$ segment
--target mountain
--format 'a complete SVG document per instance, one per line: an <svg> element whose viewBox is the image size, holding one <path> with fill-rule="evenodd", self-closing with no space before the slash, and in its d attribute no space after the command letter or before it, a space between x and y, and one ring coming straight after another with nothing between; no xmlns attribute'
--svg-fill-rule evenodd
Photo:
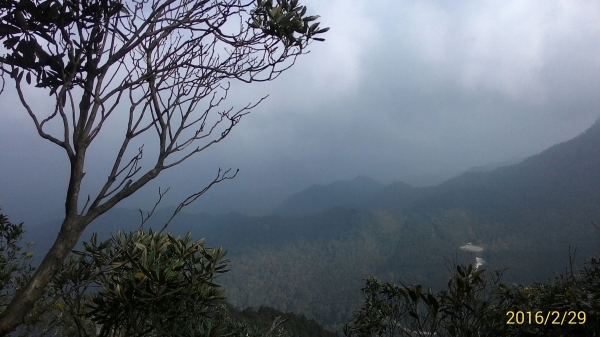
<svg viewBox="0 0 600 337"><path fill-rule="evenodd" d="M380 207L400 209L404 207L409 203L429 193L431 187L414 187L404 182L400 181L387 185L382 184L366 176L358 176L351 180L336 181L326 185L313 185L308 188L288 197L275 208L273 213L285 215L298 214L314 214L335 207ZM522 159L514 158L503 162L496 162L470 168L465 172L489 172L501 167L518 164Z"/></svg>
<svg viewBox="0 0 600 337"><path fill-rule="evenodd" d="M239 255L233 256L231 276L223 279L230 298L238 306L261 303L315 317L332 327L340 324L357 303L360 279L368 275L375 275L384 280L396 283L420 283L437 287L444 283L446 272L444 260L453 257L474 262L474 253L461 252L458 248L469 241L484 248L480 256L484 258L488 270L509 268L505 273L505 281L524 283L544 281L569 264L569 251L577 250L574 265L581 265L585 258L598 253L600 234L589 222L600 219L600 122L599 121L579 136L511 165L484 172L466 172L435 187L417 188L398 182L380 188L364 195L362 207L332 209L314 215L278 217L281 225L294 222L296 230L319 227L330 218L330 234L322 239L304 235L279 246L264 246L259 241ZM268 234L248 228L242 236L260 237ZM286 201L288 209L294 209L291 198ZM310 205L309 201L303 199L301 205ZM307 199L310 193L300 193ZM324 194L325 186L318 190Z"/></svg>
<svg viewBox="0 0 600 337"><path fill-rule="evenodd" d="M548 212L573 215L599 211L597 206L600 199L600 119L585 132L573 139L556 145L538 154L525 159L518 164L498 168L489 172L467 172L458 177L449 180L433 188L426 197L422 198L413 206L425 213L435 209L450 209L457 208L473 210L491 217L512 221L516 221L533 212Z"/></svg>
<svg viewBox="0 0 600 337"><path fill-rule="evenodd" d="M351 206L361 206L365 204L369 197L384 185L366 176L358 176L351 180L337 181L327 185L314 185L300 192L294 194L285 199L280 205L276 207L273 213L278 214L308 214L315 213L329 209L338 206L346 207Z"/></svg>
<svg viewBox="0 0 600 337"><path fill-rule="evenodd" d="M500 167L484 172L468 172L433 187L419 188L398 182L384 186L366 177L309 188L285 199L277 209L281 213L267 216L248 216L238 213L218 215L181 213L167 230L179 235L191 230L195 237L205 237L207 247L222 246L229 251L232 269L216 282L224 286L228 300L238 308L267 306L315 319L330 329L339 329L362 302L360 289L366 276L374 275L386 282L409 284L416 283L439 288L447 281L446 259L474 262L476 256L486 260L484 268L490 270L509 268L503 278L508 282L528 283L544 281L569 264L569 249L577 247L575 267L588 257L599 253L600 234L589 222L600 219L600 120L580 135L512 165ZM133 230L139 227L139 213L133 210L115 209L99 218L83 236L88 239L92 231L99 231L105 236L121 228ZM145 227L160 228L172 210L160 209ZM470 253L458 249L469 242L484 248L482 253Z"/></svg>
<svg viewBox="0 0 600 337"><path fill-rule="evenodd" d="M486 164L472 167L467 170L467 172L489 172L494 170L500 167L509 166L520 163L523 159L524 158L519 158L515 157L501 162L493 162Z"/></svg>
<svg viewBox="0 0 600 337"><path fill-rule="evenodd" d="M365 205L372 208L380 208L398 210L404 209L410 205L415 201L427 195L432 191L432 187L414 187L402 182L394 182L374 192L367 200Z"/></svg>

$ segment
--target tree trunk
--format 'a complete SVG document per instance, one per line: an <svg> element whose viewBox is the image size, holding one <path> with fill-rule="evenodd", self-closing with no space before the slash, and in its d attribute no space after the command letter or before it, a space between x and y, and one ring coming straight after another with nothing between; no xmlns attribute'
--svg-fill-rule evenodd
<svg viewBox="0 0 600 337"><path fill-rule="evenodd" d="M43 294L47 285L55 274L61 267L62 263L76 244L86 226L83 219L77 213L73 213L69 216L65 217L56 240L44 258L41 264L24 288L19 290L7 307L0 315L0 336L5 336L16 329L23 321L27 314Z"/></svg>

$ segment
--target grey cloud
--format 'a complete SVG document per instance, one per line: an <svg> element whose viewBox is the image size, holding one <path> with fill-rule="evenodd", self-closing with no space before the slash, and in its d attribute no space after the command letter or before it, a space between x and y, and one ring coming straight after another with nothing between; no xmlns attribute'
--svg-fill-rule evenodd
<svg viewBox="0 0 600 337"><path fill-rule="evenodd" d="M241 107L268 94L269 98L243 119L226 140L162 176L125 204L129 207L150 208L156 198L158 186L173 187L167 202L172 204L206 184L216 173L217 167L242 169L238 177L215 187L199 204L232 203L231 209L249 209L257 199L265 206L311 184L351 178L361 174L386 182L422 175L447 176L473 166L535 154L552 145L574 137L589 127L600 114L600 20L595 1L562 2L558 1L471 1L457 2L435 1L311 1L305 2L309 9L322 16L322 26L331 26L324 43L313 43L309 54L298 58L296 65L272 83L244 85L233 83L226 106ZM0 204L5 211L26 219L33 204L49 210L61 206L61 197L65 189L66 156L52 145L39 139L10 89L0 96L0 164L4 168L0 176ZM110 126L91 151L89 174L97 178L86 185L91 192L107 174L119 133L114 131L117 123ZM150 159L152 140L145 145ZM41 98L36 106L44 107Z"/></svg>

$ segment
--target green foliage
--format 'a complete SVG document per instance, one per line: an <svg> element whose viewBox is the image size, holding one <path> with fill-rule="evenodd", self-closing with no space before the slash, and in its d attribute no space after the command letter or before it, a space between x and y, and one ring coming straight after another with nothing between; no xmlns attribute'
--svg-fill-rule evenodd
<svg viewBox="0 0 600 337"><path fill-rule="evenodd" d="M0 57L0 62L13 66L10 76L20 81L26 71L27 84L31 84L31 73L36 74L36 87L51 88L50 94L54 93L61 86L83 85L85 78L82 74L88 53L68 53L69 62L65 65L63 60L64 54L52 55L42 48L38 39L42 38L44 43L54 46L58 45L56 33L68 31L72 25L80 24L87 25L91 28L88 40L92 42L88 47L92 50L98 49L107 32L105 28L111 18L127 11L121 1L107 0L90 2L86 1L72 1L64 2L56 0L48 0L41 2L28 0L22 1L8 0L7 4L3 5L7 13L0 20L0 38L5 48L10 52L4 57Z"/></svg>
<svg viewBox="0 0 600 337"><path fill-rule="evenodd" d="M442 319L440 323L442 329L447 331L452 336L480 336L488 334L487 326L490 322L486 314L486 310L489 306L492 299L487 297L485 293L489 290L490 283L495 286L498 282L501 274L489 275L487 279L483 274L483 270L475 270L471 264L466 267L459 265L456 266L456 271L453 276L448 282L448 289L440 291L438 297L441 304Z"/></svg>
<svg viewBox="0 0 600 337"><path fill-rule="evenodd" d="M24 232L23 223L18 224L10 223L9 218L0 212L0 312L4 310L17 291L30 279L35 269L31 264L33 253L29 251L23 251L23 246L22 242ZM49 288L41 299L36 304L34 308L29 314L17 332L18 336L46 335L45 334L64 322L64 318L63 311L59 309L65 306L60 303L54 301L57 289ZM31 248L34 243L28 243L25 248Z"/></svg>
<svg viewBox="0 0 600 337"><path fill-rule="evenodd" d="M20 243L24 232L22 223L18 224L11 223L5 215L0 213L0 312L4 309L17 290L26 283L34 269L30 264L30 260L34 255L28 251L23 252Z"/></svg>
<svg viewBox="0 0 600 337"><path fill-rule="evenodd" d="M546 283L538 283L528 286L509 286L501 283L495 294L503 300L504 312L496 310L497 322L503 315L505 322L508 318L506 311L531 313L532 320L544 321L546 324L500 324L494 329L506 335L541 336L595 336L600 329L600 259L592 257L579 273L575 273L571 268ZM529 320L527 313L524 320ZM584 316L586 322L582 324Z"/></svg>
<svg viewBox="0 0 600 337"><path fill-rule="evenodd" d="M4 6L6 13L0 20L0 39L9 53L0 59L0 63L13 66L10 76L20 82L25 74L27 83L32 84L32 72L35 76L36 87L49 88L52 96L62 85L71 88L75 85L83 86L85 82L84 72L94 71L83 65L98 62L87 58L89 54L100 49L107 34L125 35L109 23L116 17L130 14L123 2L118 0L89 1L69 1L47 0L42 2L29 0L21 1L9 0ZM319 28L319 23L309 24L320 16L305 16L307 8L299 5L297 0L280 0L274 5L272 0L258 0L255 9L251 12L250 27L262 30L264 36L272 36L281 41L287 48L294 46L303 48L309 40L325 41L315 35L327 32L329 28ZM77 51L70 50L69 53L52 55L40 45L39 38L51 46L58 46L62 37L56 33L70 31L74 25L84 25L89 34L85 41L79 41ZM67 65L63 59L66 55L68 59Z"/></svg>
<svg viewBox="0 0 600 337"><path fill-rule="evenodd" d="M251 316L252 310L239 311L221 302L224 293L214 282L215 276L226 271L225 267L229 261L224 259L225 253L222 249L205 248L202 240L192 241L189 233L183 238L177 238L169 234L141 231L125 234L119 231L110 239L99 243L95 234L88 243L84 243L84 249L71 255L47 288L44 296L17 331L18 336L112 336L116 334L131 336L274 337L307 336L335 336L313 320L282 313L270 308L262 308ZM31 252L22 252L21 242L23 233L23 224L11 224L7 217L0 213L0 260L2 309L15 292L31 275L34 270L29 263L32 256Z"/></svg>
<svg viewBox="0 0 600 337"><path fill-rule="evenodd" d="M230 316L239 322L244 322L247 324L252 324L262 331L268 330L272 326L272 322L278 318L283 319L281 326L281 331L289 336L300 337L311 337L315 336L324 337L337 337L337 333L326 330L316 321L312 319L308 319L303 315L299 316L293 313L283 313L280 311L266 306L262 306L257 309L247 308L242 311L237 311L230 307Z"/></svg>
<svg viewBox="0 0 600 337"><path fill-rule="evenodd" d="M421 285L409 286L398 286L387 283L382 283L373 277L366 279L366 286L362 289L365 299L362 309L355 315L353 320L344 327L344 333L348 336L404 336L440 334L446 336L482 336L489 335L487 329L489 322L486 312L488 305L488 299L482 296L490 285L497 283L499 277L486 278L482 271L475 271L471 265L465 267L457 264L455 274L448 282L448 288L434 295L430 287L426 292Z"/></svg>
<svg viewBox="0 0 600 337"><path fill-rule="evenodd" d="M146 336L150 333L185 335L194 335L203 329L202 318L209 317L210 307L217 300L222 299L222 291L218 285L214 283L214 279L218 274L223 273L229 260L224 260L225 252L221 249L204 248L203 240L192 241L189 233L183 238L176 238L171 235L151 231L145 232L141 231L125 234L119 231L113 238L98 244L95 234L88 243L84 243L84 250L75 252L63 265L63 270L55 277L55 284L60 286L64 303L74 310L71 315L79 326L86 326L82 319L88 319L101 327L100 336L110 335L115 330L130 336Z"/></svg>
<svg viewBox="0 0 600 337"><path fill-rule="evenodd" d="M297 0L280 0L274 5L272 0L258 0L256 8L251 12L252 18L249 24L250 27L262 30L263 34L277 37L283 42L286 47L293 46L301 47L310 39L321 41L325 39L313 36L327 32L330 28L323 28L319 29L319 23L315 23L308 26L310 22L317 20L320 16L305 16L307 10L306 6L300 6ZM301 34L297 37L295 34Z"/></svg>
<svg viewBox="0 0 600 337"><path fill-rule="evenodd" d="M367 278L365 286L362 290L365 298L362 308L344 328L345 336L427 336L431 335L450 336L595 336L600 327L600 260L593 257L580 273L557 277L553 282L526 287L500 282L502 272L486 273L482 270L476 270L471 266L455 265L455 271L446 288L434 295L430 290L424 293L422 286L398 286L387 283L382 283L375 278ZM553 318L564 316L574 324L552 324ZM523 312L520 322L509 313ZM543 319L547 316L551 316L550 322Z"/></svg>

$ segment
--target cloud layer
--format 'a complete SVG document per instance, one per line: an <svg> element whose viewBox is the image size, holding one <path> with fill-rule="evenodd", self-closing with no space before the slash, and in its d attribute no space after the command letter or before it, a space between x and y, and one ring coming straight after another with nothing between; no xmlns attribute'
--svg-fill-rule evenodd
<svg viewBox="0 0 600 337"><path fill-rule="evenodd" d="M268 94L269 98L242 121L225 141L167 173L146 189L142 196L131 200L127 206L150 208L158 186L172 186L171 203L201 187L214 176L218 167L241 168L240 176L212 190L206 197L227 199L236 194L271 202L314 183L325 183L362 174L386 182L427 174L449 175L476 165L532 155L581 133L600 116L600 7L596 1L461 1L405 1L313 0L304 2L311 12L321 15L322 26L331 28L324 43L312 43L310 54L300 57L296 65L273 83L233 86L228 103L239 107ZM0 191L0 208L26 221L33 204L40 205L40 215L61 207L68 177L66 155L53 145L39 139L10 87L0 98ZM105 179L118 134L112 126L89 154L90 191L97 184L94 179ZM44 98L34 96L37 109L44 109Z"/></svg>

